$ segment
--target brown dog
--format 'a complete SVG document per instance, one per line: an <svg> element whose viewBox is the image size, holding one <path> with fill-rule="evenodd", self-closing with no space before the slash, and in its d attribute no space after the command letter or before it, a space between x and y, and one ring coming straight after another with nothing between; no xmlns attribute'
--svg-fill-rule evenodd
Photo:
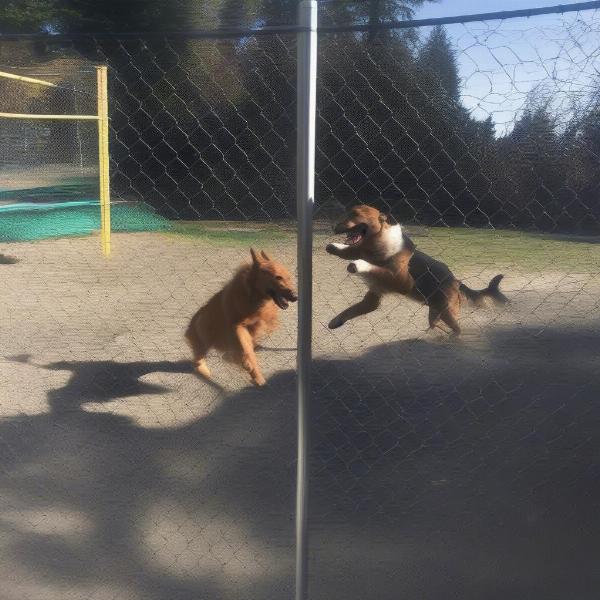
<svg viewBox="0 0 600 600"><path fill-rule="evenodd" d="M498 288L503 276L498 274L490 282L487 288L480 290L473 290L455 278L446 265L417 250L414 244L404 233L400 225L390 225L386 215L374 208L366 205L359 205L352 208L344 220L335 226L334 233L347 235L346 244L328 244L326 252L351 261L347 271L363 276L369 289L362 301L350 307L335 317L329 324L330 329L340 327L348 320L373 311L379 306L382 295L388 293L399 293L429 306L429 326L442 328L440 320L448 325L455 336L460 334L459 316L462 297L477 305L482 305L487 296L500 305L506 303L507 299Z"/></svg>
<svg viewBox="0 0 600 600"><path fill-rule="evenodd" d="M223 352L225 359L240 365L249 373L254 383L259 386L264 385L265 380L258 366L255 350L259 338L274 331L278 325L278 307L284 310L288 308L289 303L297 300L291 276L283 266L269 257L264 251L259 255L251 248L252 263L241 266L228 284L216 294L193 316L185 335L192 349L197 373L206 378L210 378L210 373L205 358L211 347Z"/></svg>

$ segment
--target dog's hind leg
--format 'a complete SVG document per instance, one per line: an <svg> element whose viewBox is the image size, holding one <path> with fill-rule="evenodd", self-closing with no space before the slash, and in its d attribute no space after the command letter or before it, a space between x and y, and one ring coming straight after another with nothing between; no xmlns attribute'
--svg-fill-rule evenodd
<svg viewBox="0 0 600 600"><path fill-rule="evenodd" d="M379 307L381 300L381 296L373 291L368 291L363 300L354 305L351 306L339 314L329 322L329 328L334 329L339 327L349 320L374 311Z"/></svg>
<svg viewBox="0 0 600 600"><path fill-rule="evenodd" d="M439 326L439 321L441 317L441 311L433 306L429 306L429 313L428 317L429 321L429 329L433 329Z"/></svg>
<svg viewBox="0 0 600 600"><path fill-rule="evenodd" d="M461 332L461 328L458 320L459 306L455 303L450 303L441 313L441 320L445 323L451 328L452 332L451 336L456 337L460 336Z"/></svg>
<svg viewBox="0 0 600 600"><path fill-rule="evenodd" d="M194 366L196 372L203 377L210 379L211 377L211 372L207 365L205 358L207 353L211 346L190 326L185 336L192 350Z"/></svg>
<svg viewBox="0 0 600 600"><path fill-rule="evenodd" d="M447 334L451 334L452 330L448 328L440 322L441 318L441 310L430 305L429 310L429 330L433 330L437 328Z"/></svg>
<svg viewBox="0 0 600 600"><path fill-rule="evenodd" d="M207 379L211 379L211 373L206 362L205 358L198 358L195 363L195 369L198 374Z"/></svg>

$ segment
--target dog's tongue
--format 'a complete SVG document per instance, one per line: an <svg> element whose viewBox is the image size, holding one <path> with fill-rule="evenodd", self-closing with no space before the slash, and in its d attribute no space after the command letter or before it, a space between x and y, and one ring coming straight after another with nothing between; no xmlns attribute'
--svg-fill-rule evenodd
<svg viewBox="0 0 600 600"><path fill-rule="evenodd" d="M289 304L287 300L282 296L278 294L274 294L273 298L275 302L280 309L285 310L288 308Z"/></svg>
<svg viewBox="0 0 600 600"><path fill-rule="evenodd" d="M346 240L348 244L353 244L357 243L360 239L361 238L360 234L358 234L354 233L347 236L347 240Z"/></svg>

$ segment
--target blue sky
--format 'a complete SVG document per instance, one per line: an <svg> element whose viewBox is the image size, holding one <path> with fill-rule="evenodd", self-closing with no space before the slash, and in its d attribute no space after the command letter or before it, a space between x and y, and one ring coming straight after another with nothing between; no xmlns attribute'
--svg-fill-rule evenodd
<svg viewBox="0 0 600 600"><path fill-rule="evenodd" d="M600 11L582 11L584 12L455 25L446 26L456 49L463 89L462 100L476 118L484 119L491 114L499 134L509 131L526 104L528 96L535 90L538 97L551 99L551 105L565 120L585 102L591 89L598 84L600 72ZM443 0L437 3L428 3L416 12L415 18L438 17L574 3L574 0L459 0Z"/></svg>
<svg viewBox="0 0 600 600"><path fill-rule="evenodd" d="M429 3L417 11L415 18L426 18L478 13L499 11L504 10L515 10L534 7L552 6L560 4L566 5L581 1L582 0L479 0L442 0L441 2L435 3Z"/></svg>

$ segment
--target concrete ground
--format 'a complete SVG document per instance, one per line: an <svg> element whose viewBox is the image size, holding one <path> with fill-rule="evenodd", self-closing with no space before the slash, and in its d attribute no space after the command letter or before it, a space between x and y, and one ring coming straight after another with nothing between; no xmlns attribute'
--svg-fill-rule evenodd
<svg viewBox="0 0 600 600"><path fill-rule="evenodd" d="M212 600L281 599L293 596L295 445L295 306L281 315L282 328L267 341L259 357L270 386L264 389L249 388L245 374L211 355L215 386L194 377L182 333L191 315L246 257L245 247L213 247L198 239L159 234L115 234L111 259L100 257L98 237L4 245L0 251L20 262L0 265L0 600ZM465 337L456 343L426 331L426 310L398 298L387 298L379 312L331 332L324 325L339 311L361 296L362 284L347 275L340 261L323 253L320 238L315 245L314 380L311 473L311 587L313 600L415 599L595 599L599 588L600 408L600 357L599 280L595 272L565 272L549 258L546 269L508 271L503 288L512 301L506 308L464 313ZM465 281L477 288L507 264L462 271ZM291 267L295 267L295 245L278 242L271 250Z"/></svg>

